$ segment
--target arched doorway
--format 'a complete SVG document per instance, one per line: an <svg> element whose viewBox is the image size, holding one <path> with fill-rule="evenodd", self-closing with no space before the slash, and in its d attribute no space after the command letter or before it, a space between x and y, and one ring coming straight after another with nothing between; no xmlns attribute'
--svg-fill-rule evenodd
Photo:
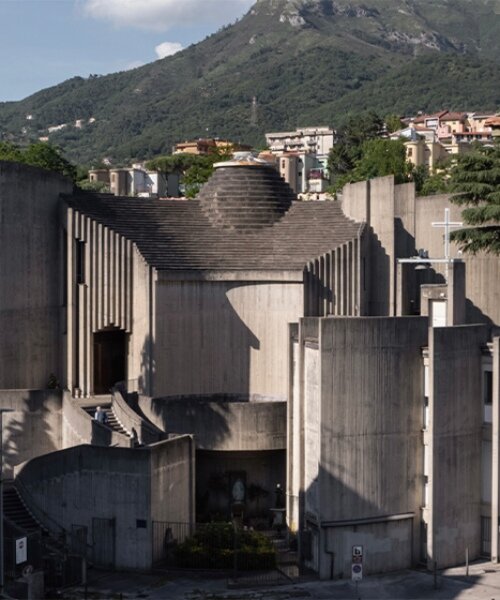
<svg viewBox="0 0 500 600"><path fill-rule="evenodd" d="M94 394L108 394L113 385L120 381L126 380L126 366L127 344L126 334L123 330L117 329L108 329L110 330L101 331L94 334L94 384L93 386Z"/></svg>

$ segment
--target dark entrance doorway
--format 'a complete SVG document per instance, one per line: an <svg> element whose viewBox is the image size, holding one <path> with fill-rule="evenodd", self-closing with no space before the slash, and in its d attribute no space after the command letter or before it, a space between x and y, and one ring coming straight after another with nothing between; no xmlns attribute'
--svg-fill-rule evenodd
<svg viewBox="0 0 500 600"><path fill-rule="evenodd" d="M111 388L115 383L126 380L126 335L124 331L117 329L113 329L99 332L94 334L94 394L108 394Z"/></svg>

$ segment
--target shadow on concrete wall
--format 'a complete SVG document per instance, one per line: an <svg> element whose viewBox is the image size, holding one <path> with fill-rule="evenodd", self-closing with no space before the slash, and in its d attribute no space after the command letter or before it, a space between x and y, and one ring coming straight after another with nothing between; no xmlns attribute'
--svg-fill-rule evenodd
<svg viewBox="0 0 500 600"><path fill-rule="evenodd" d="M60 392L54 391L46 392L42 390L30 390L25 392L27 398L20 402L12 416L4 415L3 419L4 425L3 429L4 473L7 478L13 477L13 468L26 461L41 455L60 449L60 425L58 421L61 413L50 409L47 405L48 400L54 403L54 399Z"/></svg>
<svg viewBox="0 0 500 600"><path fill-rule="evenodd" d="M473 303L470 299L466 298L466 323L471 324L476 324L483 323L491 327L495 325L491 318L487 314L483 313L481 309Z"/></svg>
<svg viewBox="0 0 500 600"><path fill-rule="evenodd" d="M159 417L157 425L167 433L172 434L194 434L196 439L196 432L202 428L210 432L210 439L214 446L221 444L231 433L228 423L228 415L230 408L229 402L225 401L215 402L217 395L213 395L212 402L201 398L185 397L174 401L160 398L151 399L151 408L153 413ZM169 409L170 402L175 402L176 410L174 415ZM200 420L200 409L202 409L203 419Z"/></svg>
<svg viewBox="0 0 500 600"><path fill-rule="evenodd" d="M151 335L147 335L142 348L141 353L140 373L137 382L137 388L142 394L151 395L153 391L153 382L156 371L156 366L154 342Z"/></svg>
<svg viewBox="0 0 500 600"><path fill-rule="evenodd" d="M281 301L275 300L271 292L262 299L259 286L254 283L218 281L189 281L170 286L158 286L156 305L162 307L157 310L155 339L147 338L144 343L141 356L141 377L139 390L150 396L161 396L183 394L231 393L250 394L251 353L256 350L261 350L261 341L251 328L265 327L267 320L276 319L276 311L282 310ZM265 305L260 313L258 303ZM240 307L245 310L245 314L239 314ZM260 378L254 371L254 378Z"/></svg>
<svg viewBox="0 0 500 600"><path fill-rule="evenodd" d="M370 291L369 314L373 316L383 316L391 314L390 307L390 288L391 257L386 252L378 237L370 226L370 265L369 269L370 273Z"/></svg>
<svg viewBox="0 0 500 600"><path fill-rule="evenodd" d="M90 445L101 446L107 447L111 445L112 441L112 430L106 426L100 423L94 419L92 419L91 424L92 429Z"/></svg>

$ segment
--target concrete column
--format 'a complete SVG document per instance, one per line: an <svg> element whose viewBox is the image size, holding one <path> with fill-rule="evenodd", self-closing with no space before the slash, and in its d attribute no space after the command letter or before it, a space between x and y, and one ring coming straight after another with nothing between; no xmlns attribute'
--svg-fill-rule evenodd
<svg viewBox="0 0 500 600"><path fill-rule="evenodd" d="M116 293L116 284L115 277L116 273L115 266L116 249L115 244L116 235L113 231L109 230L109 287L108 291L109 301L109 324L112 325L112 324L116 325L115 303Z"/></svg>
<svg viewBox="0 0 500 600"><path fill-rule="evenodd" d="M75 310L73 292L73 227L73 209L68 207L66 225L66 250L67 254L66 273L66 292L67 314L67 322L66 327L67 331L66 344L66 386L72 391L74 384L74 368L73 364L74 348L74 316Z"/></svg>
<svg viewBox="0 0 500 600"><path fill-rule="evenodd" d="M354 316L359 316L359 276L358 267L359 259L358 255L359 249L359 242L356 238L353 243L353 249L351 269L352 273L352 295L353 299L352 314Z"/></svg>
<svg viewBox="0 0 500 600"><path fill-rule="evenodd" d="M134 262L134 247L131 241L127 240L126 244L127 248L126 287L126 330L132 333L133 313L133 308L132 293L134 282L133 274Z"/></svg>
<svg viewBox="0 0 500 600"><path fill-rule="evenodd" d="M496 336L493 340L493 358L492 362L493 380L492 421L492 480L491 521L491 560L495 563L499 563L499 554L500 550L499 546L500 502L500 398L500 338Z"/></svg>
<svg viewBox="0 0 500 600"><path fill-rule="evenodd" d="M99 257L98 248L98 229L96 221L92 221L92 231L91 242L92 252L92 263L91 267L92 271L92 280L91 309L92 316L91 317L91 328L92 332L96 331L98 326L97 323L97 313L98 297L97 293L98 285L98 255Z"/></svg>
<svg viewBox="0 0 500 600"><path fill-rule="evenodd" d="M92 348L92 330L91 326L92 314L92 286L93 282L92 263L91 265L92 257L91 249L92 243L92 224L89 218L85 222L85 271L85 303L84 307L85 313L85 362L84 395L87 396L91 394L91 385L92 381L91 374L93 365Z"/></svg>
<svg viewBox="0 0 500 600"><path fill-rule="evenodd" d="M330 315L335 315L336 297L336 290L335 285L336 287L335 268L335 251L329 252L329 263L330 277L329 275L331 300Z"/></svg>
<svg viewBox="0 0 500 600"><path fill-rule="evenodd" d="M327 299L325 283L326 279L325 272L325 257L321 256L319 259L319 264L318 283L319 291L318 316L325 316L327 308L326 305Z"/></svg>
<svg viewBox="0 0 500 600"><path fill-rule="evenodd" d="M320 316L321 314L320 310L321 304L321 277L320 262L317 258L314 262L314 309L313 316Z"/></svg>
<svg viewBox="0 0 500 600"><path fill-rule="evenodd" d="M103 276L104 280L103 293L103 325L105 327L110 325L110 251L109 245L110 237L110 230L106 226L103 231Z"/></svg>
<svg viewBox="0 0 500 600"><path fill-rule="evenodd" d="M349 241L346 247L347 253L346 263L347 289L347 310L346 314L352 317L353 313L354 298L353 289L353 245L352 241Z"/></svg>
<svg viewBox="0 0 500 600"><path fill-rule="evenodd" d="M334 262L334 279L335 301L335 310L334 314L337 316L341 314L341 271L340 264L341 266L340 248L337 248L334 252L333 258Z"/></svg>
<svg viewBox="0 0 500 600"><path fill-rule="evenodd" d="M126 270L126 259L125 254L126 246L126 242L124 237L120 235L120 275L119 279L120 283L120 298L119 317L120 327L126 331L125 316L125 282L126 278L125 274Z"/></svg>
<svg viewBox="0 0 500 600"><path fill-rule="evenodd" d="M86 286L82 284L77 285L78 303L79 310L78 319L78 346L79 352L78 356L79 358L77 367L78 369L78 386L84 395L85 393L84 386L86 370L86 347L85 343L86 335L86 322L87 324L85 307L86 301Z"/></svg>
<svg viewBox="0 0 500 600"><path fill-rule="evenodd" d="M348 298L349 288L347 268L348 268L347 251L347 244L343 244L341 248L341 270L342 292L342 310L341 315L345 316L348 315Z"/></svg>
<svg viewBox="0 0 500 600"><path fill-rule="evenodd" d="M332 311L332 297L331 274L331 257L330 253L327 253L324 258L325 262L325 275L324 279L325 293L324 316L330 315Z"/></svg>
<svg viewBox="0 0 500 600"><path fill-rule="evenodd" d="M103 250L104 246L103 241L103 227L101 224L97 224L97 235L96 246L97 250L96 289L96 302L95 306L96 318L96 331L103 327L103 321L102 317L103 313L103 276L104 254Z"/></svg>

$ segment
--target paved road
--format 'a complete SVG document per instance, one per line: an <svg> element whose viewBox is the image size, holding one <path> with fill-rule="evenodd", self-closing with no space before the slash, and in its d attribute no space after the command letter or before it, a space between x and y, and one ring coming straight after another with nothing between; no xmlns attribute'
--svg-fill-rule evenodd
<svg viewBox="0 0 500 600"><path fill-rule="evenodd" d="M404 571L388 575L365 578L356 589L355 584L350 581L321 582L317 581L306 581L299 584L249 589L228 589L226 579L207 579L200 577L170 578L166 575L148 575L108 573L94 574L89 590L88 599L119 599L128 600L142 598L150 600L292 600L296 599L327 600L406 600L433 599L460 600L500 600L500 570L490 563L476 563L470 567L469 577L465 577L464 568L450 569L439 573L436 590L432 574L415 571ZM74 589L67 592L64 597L68 599L83 599L83 589Z"/></svg>

